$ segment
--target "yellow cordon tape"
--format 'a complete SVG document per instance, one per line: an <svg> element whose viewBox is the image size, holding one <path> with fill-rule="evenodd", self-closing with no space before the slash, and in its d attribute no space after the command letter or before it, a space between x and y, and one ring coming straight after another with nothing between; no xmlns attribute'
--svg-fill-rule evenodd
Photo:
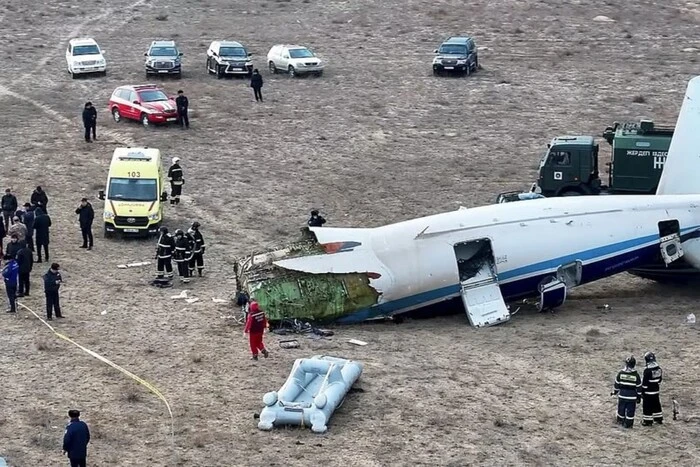
<svg viewBox="0 0 700 467"><path fill-rule="evenodd" d="M31 313L45 325L58 337L74 345L90 355L112 367L124 374L145 387L158 397L165 405L169 413L171 424L171 441L174 449L175 448L174 437L174 416L169 403L160 391L150 383L93 351L79 344L70 338L58 332L47 322L31 309L18 301L17 304Z"/></svg>

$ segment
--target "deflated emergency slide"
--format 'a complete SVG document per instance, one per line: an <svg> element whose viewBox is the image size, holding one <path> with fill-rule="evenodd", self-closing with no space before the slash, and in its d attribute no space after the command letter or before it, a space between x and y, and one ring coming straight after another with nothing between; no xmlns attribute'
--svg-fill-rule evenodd
<svg viewBox="0 0 700 467"><path fill-rule="evenodd" d="M275 426L297 425L310 427L314 433L325 433L328 421L362 373L363 367L361 363L328 356L315 356L307 359L297 359L288 378L279 391L266 393L263 397L264 407L259 418L258 428L262 430L270 430Z"/></svg>

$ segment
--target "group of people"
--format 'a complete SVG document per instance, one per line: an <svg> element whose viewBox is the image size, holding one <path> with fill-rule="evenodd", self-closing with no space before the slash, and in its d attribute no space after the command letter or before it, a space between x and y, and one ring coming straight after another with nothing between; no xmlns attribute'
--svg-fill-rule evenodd
<svg viewBox="0 0 700 467"><path fill-rule="evenodd" d="M660 399L660 386L663 377L661 368L657 363L655 354L649 350L644 356L646 366L641 377L636 369L636 360L634 356L628 357L625 362L625 368L619 371L615 379L613 395L618 395L617 423L626 428L633 428L637 403L643 402L643 418L642 425L649 426L663 423L663 414Z"/></svg>
<svg viewBox="0 0 700 467"><path fill-rule="evenodd" d="M204 268L204 255L206 247L203 236L200 230L200 223L195 221L186 232L180 229L175 230L174 235L170 234L168 228L164 226L160 228L160 233L156 249L157 269L157 275L154 285L163 286L169 286L173 276L173 270L172 261L174 260L178 269L178 273L181 282L188 283L196 270L199 277L202 277Z"/></svg>

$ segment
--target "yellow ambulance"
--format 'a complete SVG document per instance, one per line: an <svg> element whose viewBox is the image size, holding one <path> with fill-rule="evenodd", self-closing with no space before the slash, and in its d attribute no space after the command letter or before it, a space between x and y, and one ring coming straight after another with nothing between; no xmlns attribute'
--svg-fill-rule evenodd
<svg viewBox="0 0 700 467"><path fill-rule="evenodd" d="M164 179L161 161L161 154L158 149L145 147L138 148L127 147L115 149L110 166L107 181L106 189L99 192L99 198L105 201L103 218L105 238L117 233L129 235L156 235L163 219L163 202L167 200L167 194L164 190Z"/></svg>

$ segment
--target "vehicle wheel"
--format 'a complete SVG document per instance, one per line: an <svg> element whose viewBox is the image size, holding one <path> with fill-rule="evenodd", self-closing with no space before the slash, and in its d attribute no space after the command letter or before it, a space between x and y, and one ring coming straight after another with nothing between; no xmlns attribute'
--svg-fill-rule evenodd
<svg viewBox="0 0 700 467"><path fill-rule="evenodd" d="M295 69L294 67L290 65L288 68L288 72L289 76L293 78L297 76L296 73Z"/></svg>
<svg viewBox="0 0 700 467"><path fill-rule="evenodd" d="M119 111L116 107L112 109L112 115L115 122L118 123L121 121L121 116Z"/></svg>
<svg viewBox="0 0 700 467"><path fill-rule="evenodd" d="M273 61L270 61L269 64L269 69L271 74L276 74L277 72L276 66L275 65Z"/></svg>
<svg viewBox="0 0 700 467"><path fill-rule="evenodd" d="M176 74L176 79L180 80L181 78L182 80L182 72L180 72Z"/></svg>
<svg viewBox="0 0 700 467"><path fill-rule="evenodd" d="M222 79L224 76L224 67L219 65L216 66L216 71L217 77L218 79Z"/></svg>
<svg viewBox="0 0 700 467"><path fill-rule="evenodd" d="M316 74L317 77L322 77L323 75L323 71L318 71Z"/></svg>
<svg viewBox="0 0 700 467"><path fill-rule="evenodd" d="M577 190L570 189L560 193L560 196L580 196L584 194Z"/></svg>
<svg viewBox="0 0 700 467"><path fill-rule="evenodd" d="M208 57L206 61L206 70L208 75L211 74L210 62L210 58Z"/></svg>
<svg viewBox="0 0 700 467"><path fill-rule="evenodd" d="M468 78L471 74L471 65L467 64L466 68L464 72L464 73Z"/></svg>
<svg viewBox="0 0 700 467"><path fill-rule="evenodd" d="M105 227L103 231L104 235L104 238L108 239L109 238L113 238L114 234L113 232L109 232Z"/></svg>
<svg viewBox="0 0 700 467"><path fill-rule="evenodd" d="M77 79L78 75L77 77L77 74L76 74L71 71L70 74L71 74L71 78L73 79Z"/></svg>
<svg viewBox="0 0 700 467"><path fill-rule="evenodd" d="M441 72L437 69L433 69L433 75L436 76L440 76L441 74Z"/></svg>
<svg viewBox="0 0 700 467"><path fill-rule="evenodd" d="M478 57L475 58L474 67L474 71L480 70L479 69L479 64Z"/></svg>
<svg viewBox="0 0 700 467"><path fill-rule="evenodd" d="M140 117L141 124L146 128L148 128L150 125L147 114L143 113Z"/></svg>

